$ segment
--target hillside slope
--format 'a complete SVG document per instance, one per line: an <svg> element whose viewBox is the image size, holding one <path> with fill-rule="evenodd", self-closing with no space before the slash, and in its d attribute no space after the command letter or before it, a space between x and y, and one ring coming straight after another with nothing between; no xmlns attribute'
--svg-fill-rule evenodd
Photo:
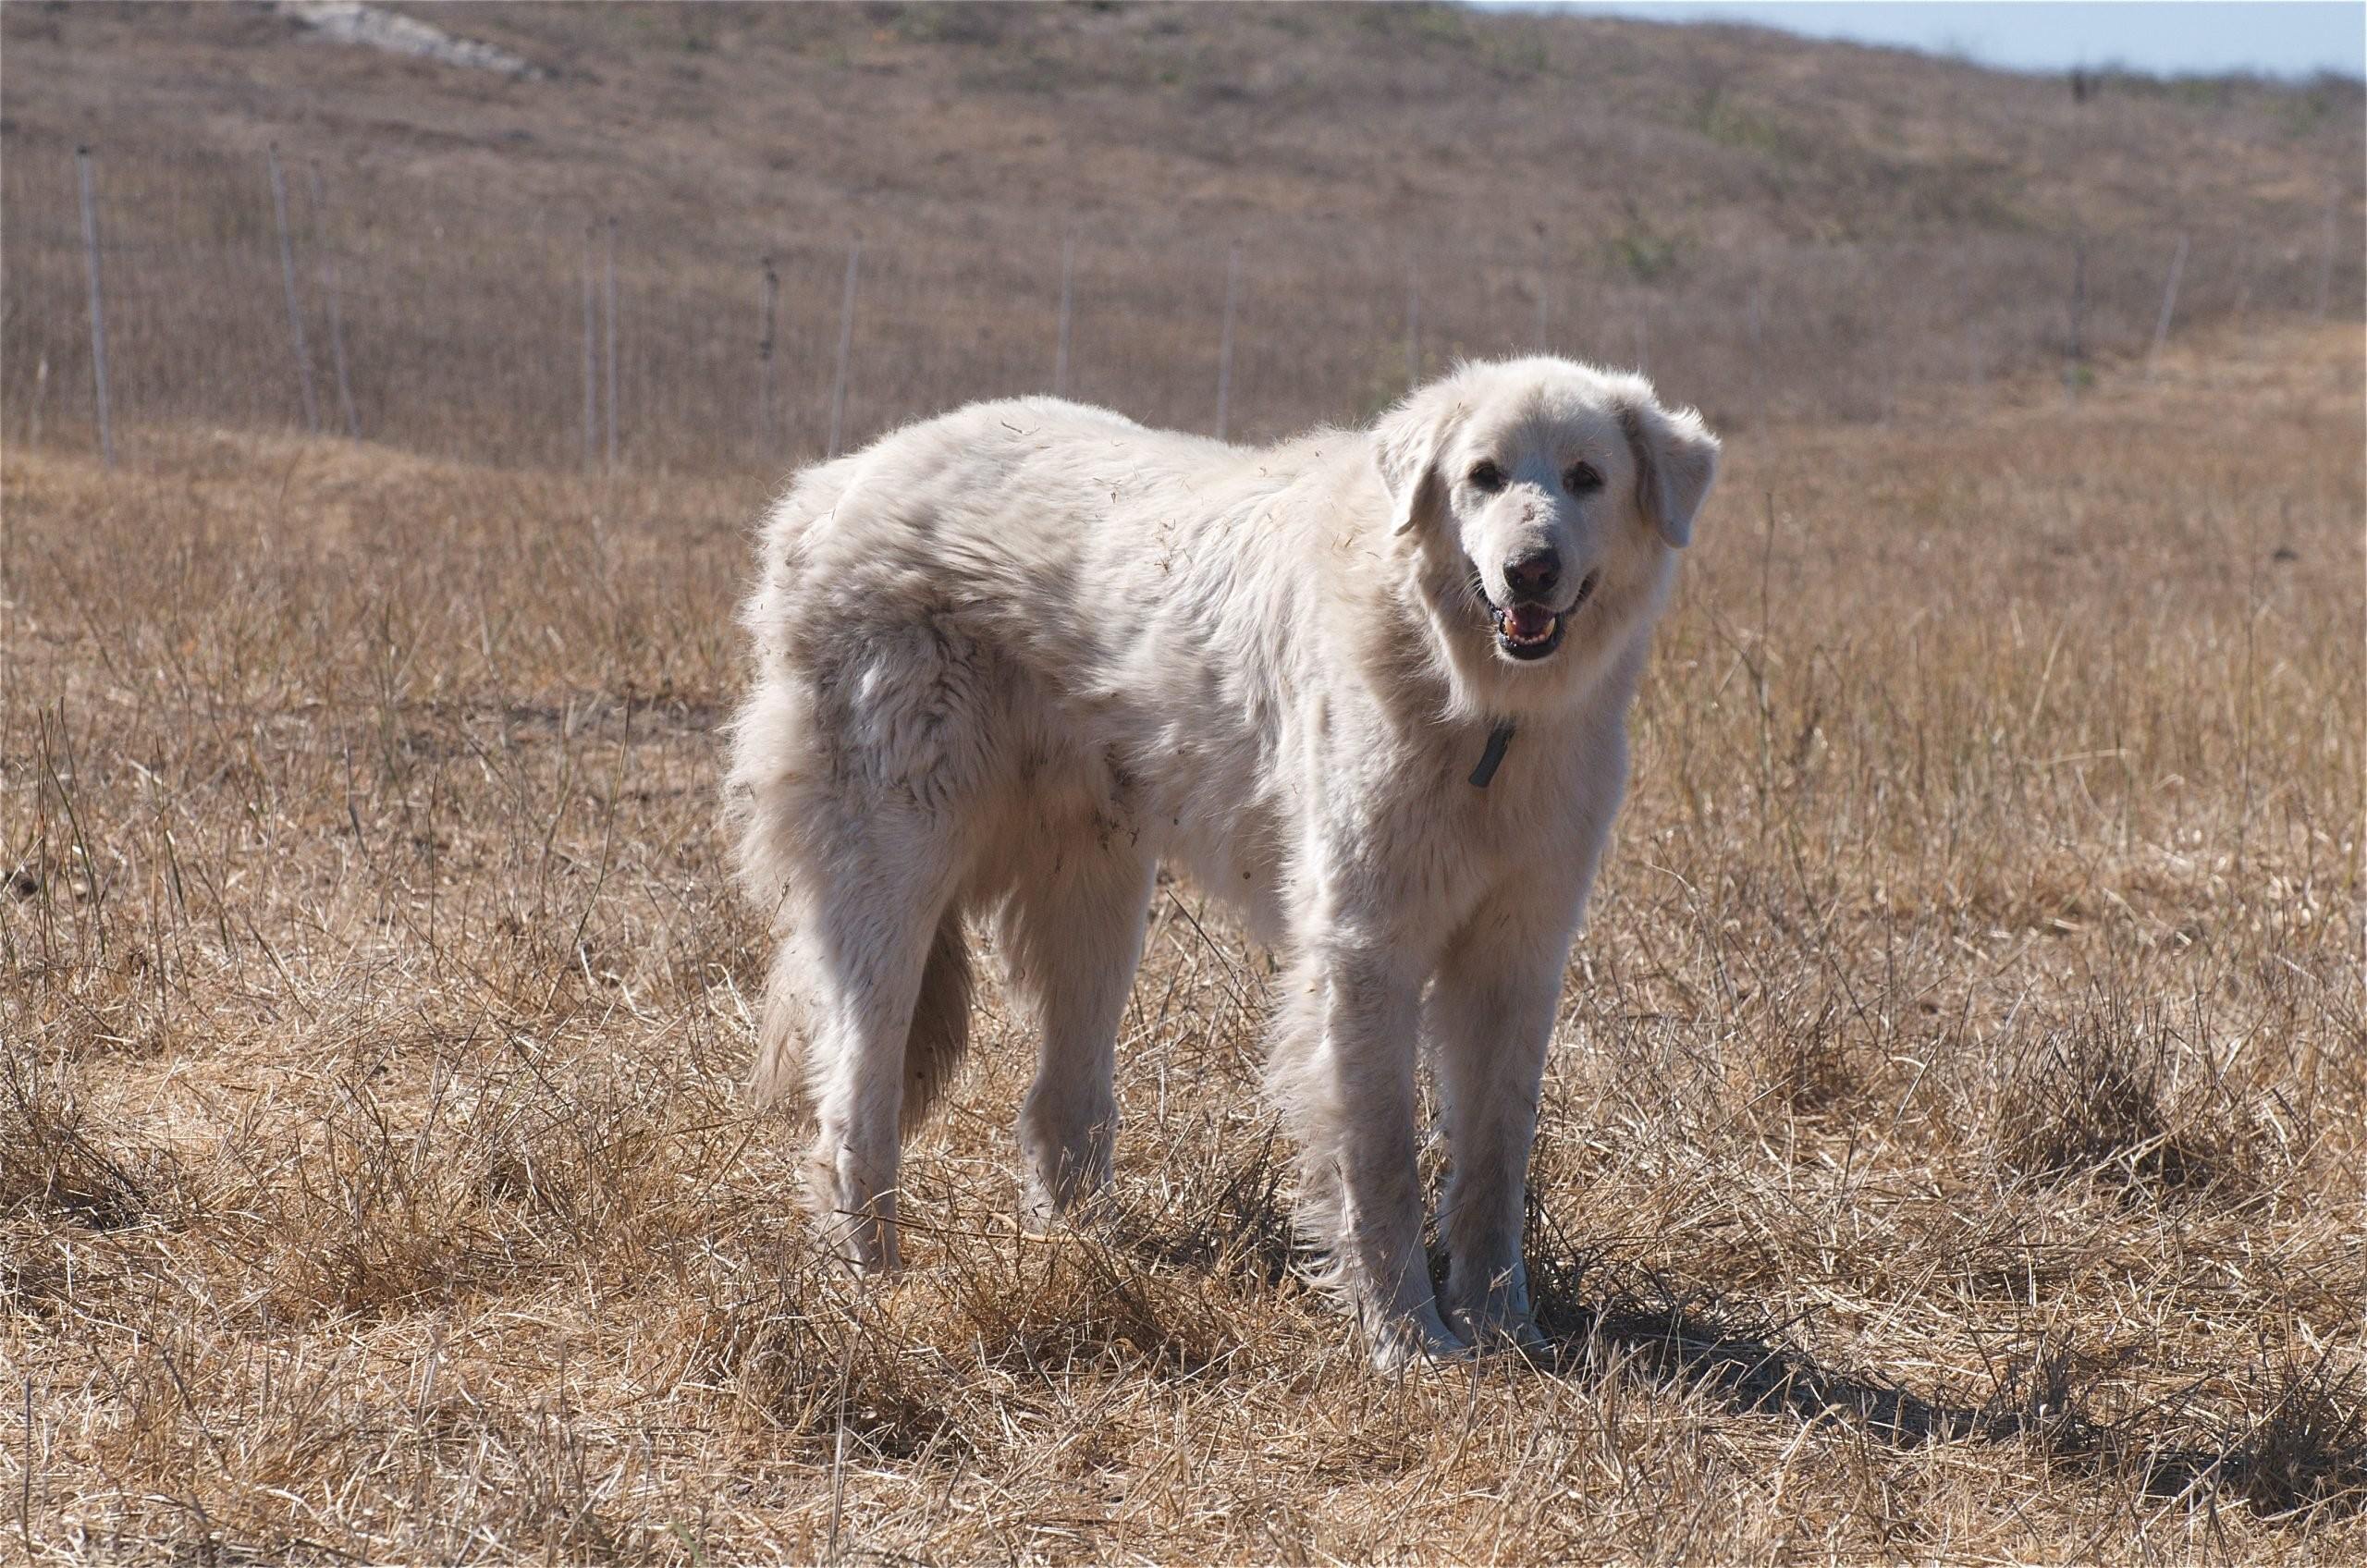
<svg viewBox="0 0 2367 1568"><path fill-rule="evenodd" d="M524 361L562 360L586 223L613 216L638 320L669 341L636 407L677 398L669 451L728 417L684 388L725 375L745 403L760 253L778 257L784 284L782 436L793 447L818 423L849 239L865 244L864 361L848 418L860 430L950 397L1049 381L1062 237L1077 237L1073 385L1155 417L1207 422L1230 246L1245 246L1239 406L1257 428L1360 411L1404 382L1410 294L1420 292L1413 357L1544 344L1674 373L1725 418L1881 414L1901 380L1961 379L2067 351L2141 348L2177 238L2188 239L2181 321L2263 309L2357 310L2363 101L2358 84L2105 80L2079 102L2062 81L1752 30L1422 6L423 6L422 19L533 62L532 80L403 57L334 40L267 7L7 7L4 14L10 390L42 357L70 375L82 279L69 148L96 142L106 229L120 245L166 247L184 276L168 290L138 264L118 286L179 302L213 288L204 328L236 340L284 331L260 160L266 141L321 166L361 332L416 342L423 311L452 323L438 361L492 343L477 384ZM290 378L160 319L141 330L178 336L141 390L160 415L208 410L286 419ZM463 396L457 386L404 386L382 340L363 396L392 424ZM564 435L577 398L564 361L502 399Z"/></svg>
<svg viewBox="0 0 2367 1568"><path fill-rule="evenodd" d="M982 219L1012 233L1075 214L1189 233L1306 218L1422 229L1430 238L1526 251L1540 229L1565 245L1628 210L1699 246L2155 225L2312 229L2335 195L2358 193L2361 103L2356 85L2108 80L2083 104L2059 80L1746 28L1667 26L1607 18L1495 16L1441 6L896 7L432 6L415 9L445 31L509 48L551 73L524 82L334 43L260 7L10 8L6 14L8 132L26 152L87 139L246 151L268 130L384 178L460 177L503 204L583 203L754 243L782 219L856 220L868 229Z"/></svg>

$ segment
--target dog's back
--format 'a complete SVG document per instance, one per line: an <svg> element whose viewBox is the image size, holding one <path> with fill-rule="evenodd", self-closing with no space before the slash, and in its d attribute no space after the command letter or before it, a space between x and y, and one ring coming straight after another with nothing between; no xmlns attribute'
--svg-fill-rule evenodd
<svg viewBox="0 0 2367 1568"><path fill-rule="evenodd" d="M905 1052L904 1121L920 1115L961 1051L970 989L962 910L991 911L1082 838L1105 844L1122 834L1129 856L1147 864L1215 806L1234 816L1253 805L1256 743L1237 705L1168 737L1161 766L1142 762L1172 726L1175 692L1199 690L1189 650L1212 651L1218 633L1176 626L1165 607L1205 616L1219 595L1186 592L1188 545L1162 524L1244 464L1239 448L1147 429L1111 412L1047 398L975 405L894 433L862 452L803 471L773 507L761 529L762 578L742 616L755 646L756 680L734 723L730 790L742 880L785 937L768 990L755 1087L769 1098L793 1086L796 1041L810 1033L816 974L829 967L810 947L832 859L853 831L901 808L922 813L951 900L932 940ZM1237 754L1241 781L1214 789L1184 762L1212 746ZM1231 554L1213 563L1229 576L1240 564Z"/></svg>

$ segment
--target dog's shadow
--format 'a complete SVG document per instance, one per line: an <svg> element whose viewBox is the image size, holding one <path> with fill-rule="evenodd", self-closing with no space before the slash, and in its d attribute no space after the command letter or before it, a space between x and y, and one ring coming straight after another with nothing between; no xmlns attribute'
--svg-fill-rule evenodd
<svg viewBox="0 0 2367 1568"><path fill-rule="evenodd" d="M1797 1345L1795 1322L1777 1321L1662 1276L1572 1247L1547 1220L1531 1226L1530 1284L1541 1341L1527 1356L1546 1375L1584 1381L1615 1377L1709 1399L1732 1414L1787 1416L1807 1425L1832 1424L1901 1452L1950 1442L2020 1443L2042 1452L2054 1464L2127 1476L2146 1497L2205 1504L2239 1499L2260 1516L2300 1521L2367 1511L2367 1375L2316 1366L2253 1368L2226 1381L2248 1382L2252 1395L2241 1417L2204 1415L2178 1397L2107 1418L2097 1414L2097 1388L2113 1365L2050 1342L1992 1371L1985 1398L1926 1397L1876 1372L1839 1369Z"/></svg>
<svg viewBox="0 0 2367 1568"><path fill-rule="evenodd" d="M1904 1449L1947 1441L2007 1435L1992 1408L1929 1399L1873 1376L1838 1370L1784 1342L1786 1325L1749 1321L1731 1315L1713 1304L1670 1293L1652 1300L1617 1290L1590 1302L1540 1303L1538 1326L1543 1341L1527 1351L1530 1363L1549 1375L1583 1382L1615 1377L1704 1394L1735 1414L1788 1415L1804 1422L1846 1422L1890 1446Z"/></svg>
<svg viewBox="0 0 2367 1568"><path fill-rule="evenodd" d="M2241 1413L2202 1409L2182 1395L2104 1415L2101 1390L2121 1364L2054 1338L1990 1368L1979 1393L1919 1393L1876 1370L1841 1368L1801 1345L1800 1320L1781 1321L1725 1296L1621 1258L1616 1245L1577 1246L1549 1215L1532 1204L1525 1252L1539 1341L1524 1354L1539 1374L1582 1382L1614 1378L1708 1400L1732 1414L1785 1417L1806 1426L1830 1425L1901 1452L1944 1443L2017 1443L2042 1452L2054 1465L2124 1476L2146 1497L2206 1505L2238 1499L2262 1517L2300 1521L2367 1512L2367 1369L2257 1362L2207 1381L2244 1391ZM1235 1170L1211 1203L1115 1226L1120 1246L1163 1267L1244 1273L1280 1288L1304 1261L1290 1227L1283 1167L1270 1134L1257 1157ZM1445 1285L1446 1261L1432 1245L1433 1284Z"/></svg>

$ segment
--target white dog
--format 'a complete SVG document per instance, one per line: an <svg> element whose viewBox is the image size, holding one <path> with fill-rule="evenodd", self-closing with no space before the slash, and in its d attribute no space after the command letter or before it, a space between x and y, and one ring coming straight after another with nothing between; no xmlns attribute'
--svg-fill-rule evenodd
<svg viewBox="0 0 2367 1568"><path fill-rule="evenodd" d="M742 877L782 937L768 979L755 1086L770 1096L802 1080L819 1126L807 1170L811 1205L857 1267L892 1268L900 1142L943 1087L964 1045L971 988L964 916L996 923L1012 989L1040 1029L1040 1060L1018 1120L1028 1205L1039 1220L1096 1190L1111 1170L1113 1044L1142 945L1157 863L1176 860L1286 956L1269 1081L1300 1151L1299 1223L1384 1364L1533 1335L1521 1249L1526 1182L1544 1057L1569 949L1625 780L1625 719L1653 622L1713 478L1719 446L1692 410L1662 408L1647 381L1553 358L1471 364L1412 395L1368 432L1325 431L1262 450L1147 429L1109 411L1041 398L977 405L898 431L857 455L803 472L763 526L761 582L745 607L758 677L736 720L730 782ZM1416 1098L1417 1040L1436 1071L1453 1166L1441 1216L1451 1260L1444 1304L1435 1299L1423 1252Z"/></svg>

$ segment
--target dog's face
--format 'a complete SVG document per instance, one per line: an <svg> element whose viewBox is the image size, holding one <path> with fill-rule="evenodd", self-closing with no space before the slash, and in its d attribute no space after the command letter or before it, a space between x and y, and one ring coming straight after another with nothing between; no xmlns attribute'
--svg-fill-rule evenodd
<svg viewBox="0 0 2367 1568"><path fill-rule="evenodd" d="M1546 357L1470 365L1410 397L1376 429L1376 459L1392 507L1392 531L1410 544L1417 582L1466 694L1478 704L1507 712L1550 702L1556 691L1576 689L1660 602L1676 550L1685 546L1714 477L1718 445L1692 410L1663 409L1644 379Z"/></svg>

